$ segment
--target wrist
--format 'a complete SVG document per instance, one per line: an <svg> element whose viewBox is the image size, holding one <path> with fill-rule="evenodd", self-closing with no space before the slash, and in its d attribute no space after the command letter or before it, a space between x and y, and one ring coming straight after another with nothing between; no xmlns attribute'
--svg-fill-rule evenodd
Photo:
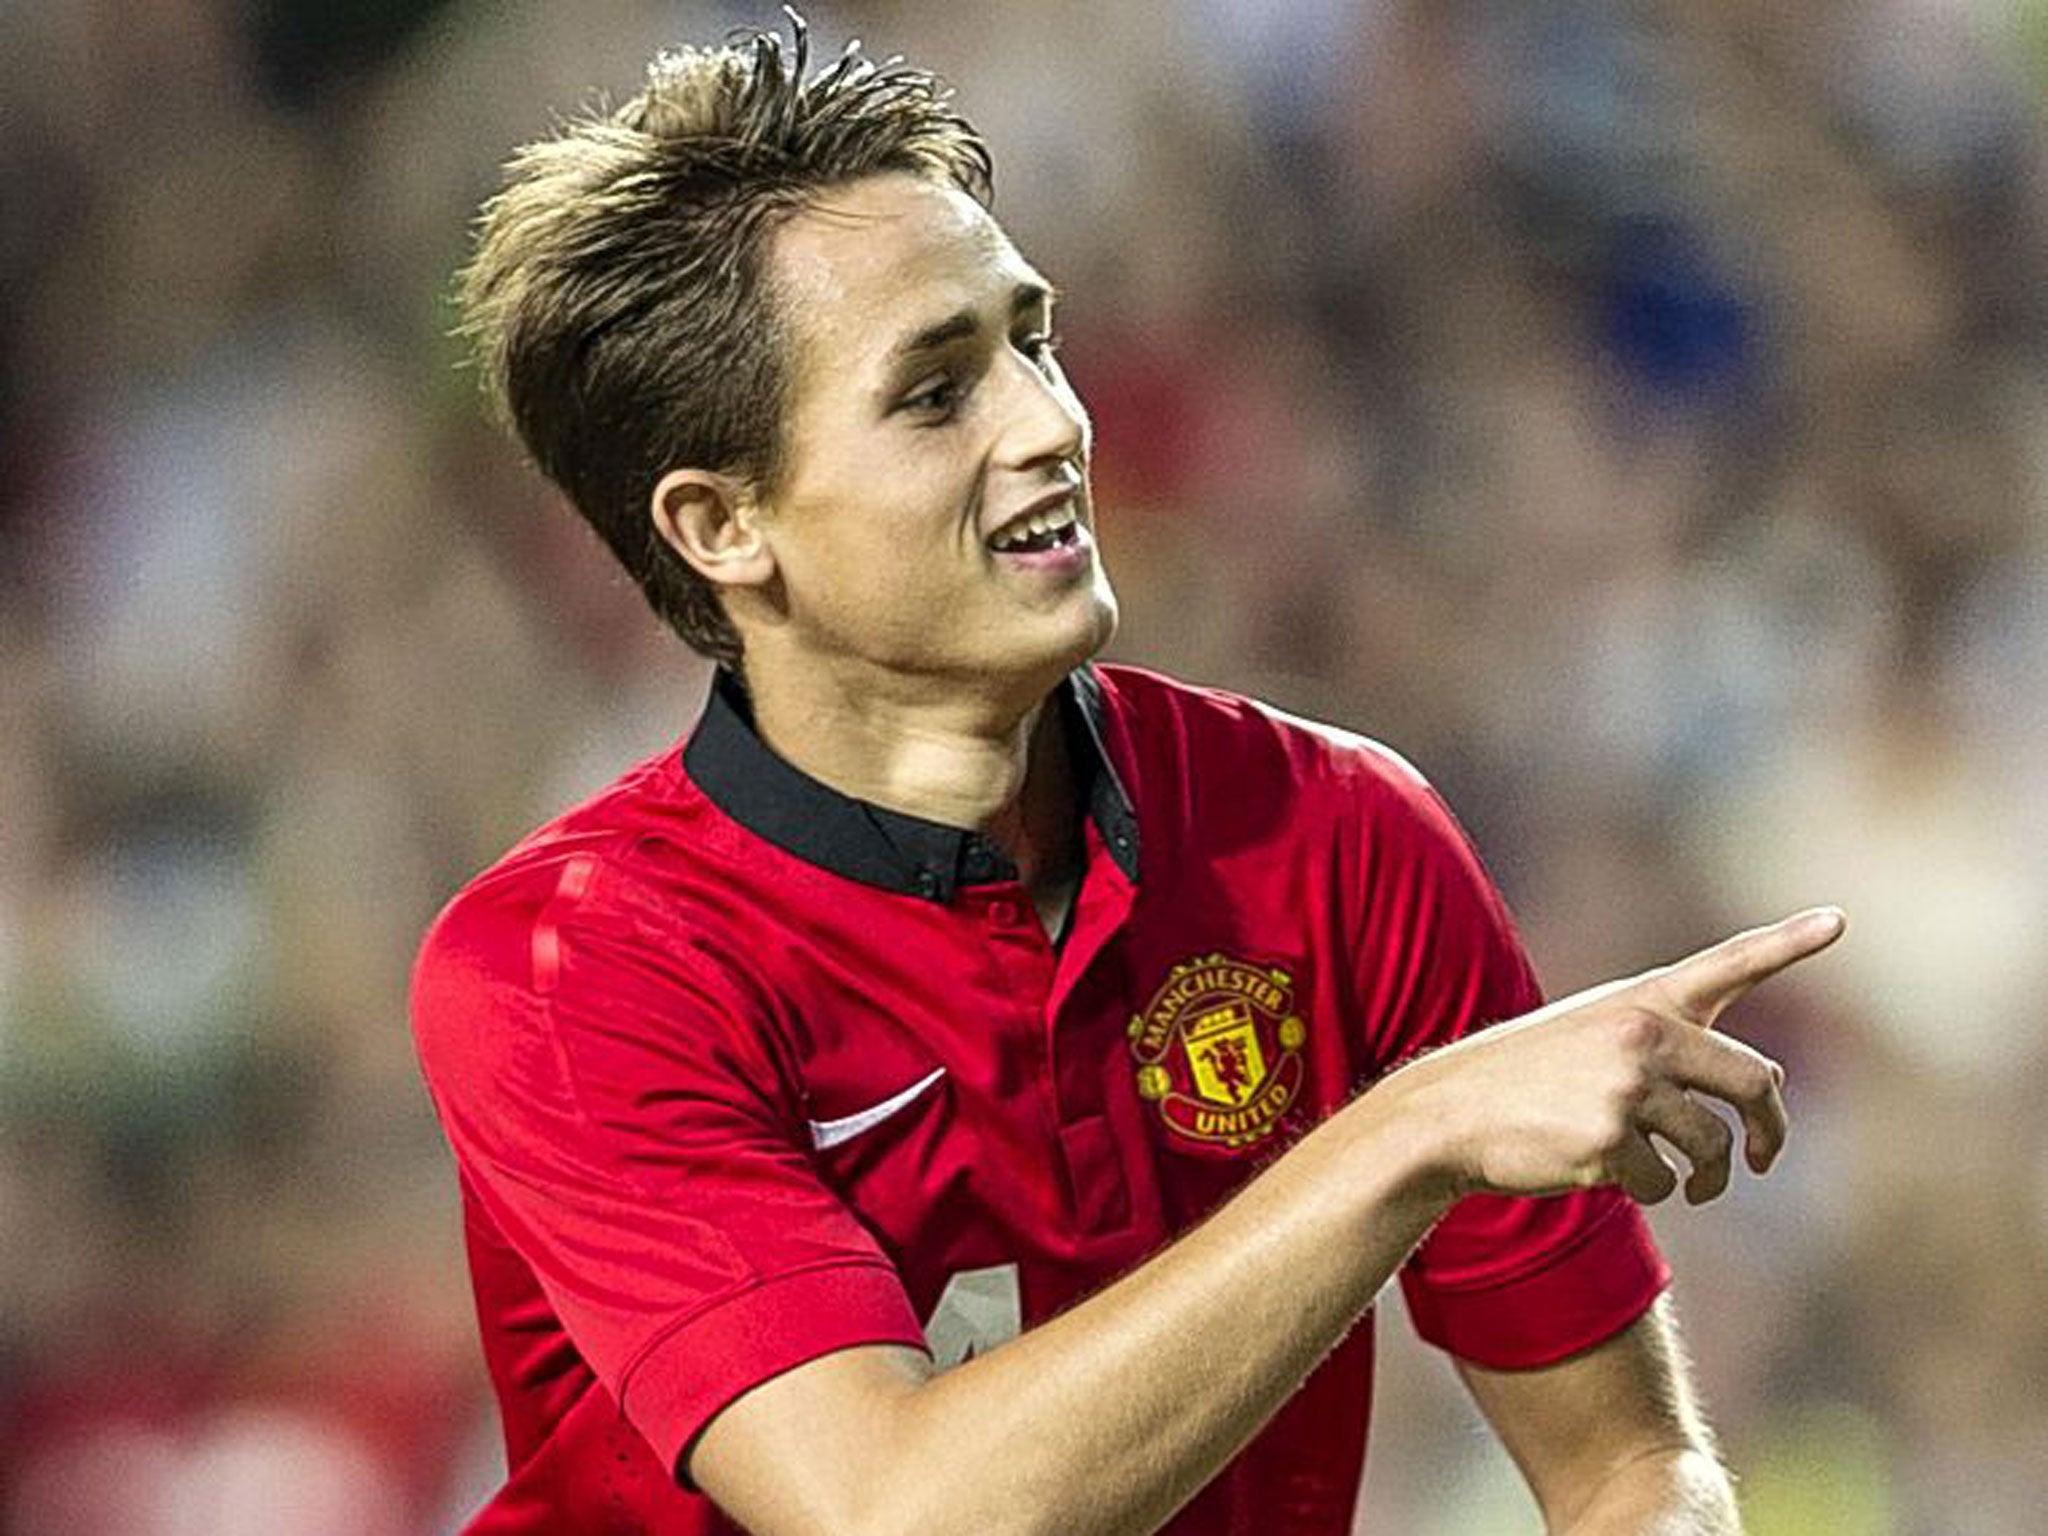
<svg viewBox="0 0 2048 1536"><path fill-rule="evenodd" d="M1397 1198L1427 1206L1434 1219L1476 1189L1452 1113L1413 1066L1396 1071L1361 1095L1345 1112L1356 1119L1356 1130L1375 1142L1374 1163L1386 1171Z"/></svg>

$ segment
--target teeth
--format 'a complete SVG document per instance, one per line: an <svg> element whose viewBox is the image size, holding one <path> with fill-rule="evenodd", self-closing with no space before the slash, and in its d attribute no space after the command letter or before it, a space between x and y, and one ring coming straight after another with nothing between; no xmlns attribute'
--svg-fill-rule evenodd
<svg viewBox="0 0 2048 1536"><path fill-rule="evenodd" d="M1049 512L1036 513L1007 525L990 540L991 547L999 551L1017 547L1030 539L1066 529L1077 521L1077 515L1071 501Z"/></svg>

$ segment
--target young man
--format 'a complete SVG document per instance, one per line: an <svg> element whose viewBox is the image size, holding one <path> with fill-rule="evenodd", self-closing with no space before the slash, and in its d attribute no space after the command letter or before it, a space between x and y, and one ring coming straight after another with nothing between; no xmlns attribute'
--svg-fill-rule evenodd
<svg viewBox="0 0 2048 1536"><path fill-rule="evenodd" d="M723 664L694 734L522 843L457 897L429 934L414 986L420 1055L460 1168L483 1338L505 1418L511 1477L474 1530L813 1533L1344 1533L1364 1460L1374 1295L1398 1272L1420 1330L1449 1350L1558 1531L1732 1532L1737 1519L1657 1296L1667 1276L1635 1209L1676 1185L1654 1133L1689 1160L1691 1199L1721 1193L1733 1137L1697 1095L1736 1107L1753 1169L1769 1166L1786 1128L1776 1065L1710 1028L1754 982L1832 941L1840 914L1815 911L1545 1009L1498 897L1446 810L1406 765L1366 741L1132 669L1088 664L1113 631L1116 603L1094 545L1087 418L1053 355L1052 289L989 217L987 153L928 75L847 57L808 82L800 23L792 62L773 35L658 60L642 96L522 153L485 218L463 297L494 389L525 442L685 639Z"/></svg>

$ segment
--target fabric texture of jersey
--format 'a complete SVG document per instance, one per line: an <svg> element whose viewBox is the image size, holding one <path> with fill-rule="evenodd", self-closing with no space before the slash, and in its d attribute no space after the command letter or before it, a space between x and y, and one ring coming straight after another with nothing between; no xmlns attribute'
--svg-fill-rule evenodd
<svg viewBox="0 0 2048 1536"><path fill-rule="evenodd" d="M677 1475L693 1436L736 1396L790 1367L854 1344L931 1345L944 1363L1057 1313L1162 1248L1362 1087L1408 1056L1538 1005L1539 991L1496 891L1451 815L1413 769L1368 741L1133 668L1078 671L1059 694L1087 808L1085 875L1062 943L1050 942L1012 865L986 838L864 805L803 776L753 736L740 689L724 678L694 733L523 842L460 893L429 932L414 980L414 1026L423 1067L459 1169L483 1345L503 1415L509 1478L468 1529L489 1536L573 1530L691 1536L739 1531ZM1608 1337L1643 1313L1668 1276L1634 1205L1607 1189L1541 1201L1474 1197L1443 1219L1400 1274L1417 1330L1467 1360L1504 1369L1549 1363ZM1348 1532L1365 1452L1373 1347L1369 1318L1166 1530L1178 1536Z"/></svg>

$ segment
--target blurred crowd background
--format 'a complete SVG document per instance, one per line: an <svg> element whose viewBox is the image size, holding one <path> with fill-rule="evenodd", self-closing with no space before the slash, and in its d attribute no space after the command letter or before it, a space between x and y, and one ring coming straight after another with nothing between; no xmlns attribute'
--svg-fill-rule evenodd
<svg viewBox="0 0 2048 1536"><path fill-rule="evenodd" d="M2019 1536L2048 1520L2048 696L2048 5L2039 0L1697 0L1690 4L1491 0L817 0L817 33L939 67L996 146L999 213L1067 292L1067 360L1096 417L1098 498L1127 619L1116 653L1377 734L1423 765L1465 817L1515 904L1548 985L1566 991L1813 900L1851 909L1848 945L1745 1006L1738 1028L1788 1061L1796 1136L1780 1172L1704 1211L1658 1212L1697 1366L1759 1535ZM61 0L0 8L0 1532L7 1536L400 1536L448 1530L491 1485L499 1448L472 1334L451 1169L413 1069L403 994L413 944L438 903L531 824L688 728L705 676L482 414L448 333L447 280L504 155L602 87L622 98L655 48L779 19L766 3ZM1393 1304L1361 1533L1441 1536L1536 1528L1511 1468Z"/></svg>

